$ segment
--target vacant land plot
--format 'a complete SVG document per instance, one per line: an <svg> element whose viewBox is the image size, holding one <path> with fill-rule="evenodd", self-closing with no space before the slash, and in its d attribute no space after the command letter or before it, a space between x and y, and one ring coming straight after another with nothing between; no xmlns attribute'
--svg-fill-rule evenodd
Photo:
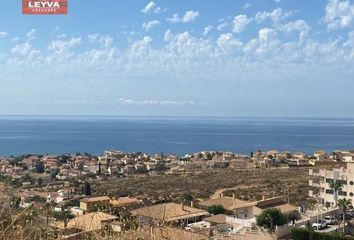
<svg viewBox="0 0 354 240"><path fill-rule="evenodd" d="M231 196L234 192L237 198L248 200L260 200L262 196L269 197L283 195L290 193L290 202L296 204L306 201L309 189L308 184L309 177L308 168L295 168L291 169L234 170L219 170L197 173L192 173L180 175L137 176L126 178L111 178L104 180L97 181L97 180L92 181L91 185L94 191L98 194L106 193L110 195L128 195L145 198L154 199L176 200L184 193L190 192L196 198L208 198L218 193L222 189L226 189L225 194Z"/></svg>

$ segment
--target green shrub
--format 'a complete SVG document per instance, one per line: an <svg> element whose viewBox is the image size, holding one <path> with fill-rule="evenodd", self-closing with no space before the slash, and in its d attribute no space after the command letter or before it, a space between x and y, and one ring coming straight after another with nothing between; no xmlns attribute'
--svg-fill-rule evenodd
<svg viewBox="0 0 354 240"><path fill-rule="evenodd" d="M295 240L354 240L354 237L342 236L342 233L337 233L329 234L321 233L313 231L309 231L305 229L296 228L292 230L292 239Z"/></svg>
<svg viewBox="0 0 354 240"><path fill-rule="evenodd" d="M211 205L213 206L209 206L207 209L207 211L211 214L217 215L218 214L224 214L226 211L222 205Z"/></svg>
<svg viewBox="0 0 354 240"><path fill-rule="evenodd" d="M285 224L286 224L286 220L284 215L283 215L279 209L271 208L263 210L261 214L257 216L256 221L258 226L260 226L272 231L274 230L276 226L281 226Z"/></svg>

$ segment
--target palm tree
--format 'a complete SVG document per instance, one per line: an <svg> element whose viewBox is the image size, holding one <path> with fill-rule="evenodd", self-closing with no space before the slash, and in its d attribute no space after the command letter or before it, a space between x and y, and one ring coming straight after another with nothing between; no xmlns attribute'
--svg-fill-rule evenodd
<svg viewBox="0 0 354 240"><path fill-rule="evenodd" d="M325 206L327 211L328 211L331 205L330 202L326 201L324 205Z"/></svg>
<svg viewBox="0 0 354 240"><path fill-rule="evenodd" d="M350 199L342 198L344 199L339 199L338 202L338 206L339 206L343 213L343 232L345 232L346 213L348 209L352 207L352 200Z"/></svg>
<svg viewBox="0 0 354 240"><path fill-rule="evenodd" d="M334 180L333 180L329 182L329 186L333 191L335 203L336 207L338 203L338 192L342 190L343 184L338 181Z"/></svg>

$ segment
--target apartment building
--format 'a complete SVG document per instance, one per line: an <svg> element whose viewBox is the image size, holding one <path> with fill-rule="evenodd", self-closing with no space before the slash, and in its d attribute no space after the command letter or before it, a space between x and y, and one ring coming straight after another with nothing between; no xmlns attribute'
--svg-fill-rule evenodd
<svg viewBox="0 0 354 240"><path fill-rule="evenodd" d="M354 202L354 163L347 163L346 169L342 167L340 168L335 168L331 170L323 169L316 171L312 169L309 170L309 175L313 177L309 181L309 185L311 188L309 191L309 196L317 199L318 203L325 204L323 203L328 202L334 205L336 201L336 199L349 198ZM338 194L334 194L334 190L330 188L330 183L333 181L340 182L342 185L342 187Z"/></svg>

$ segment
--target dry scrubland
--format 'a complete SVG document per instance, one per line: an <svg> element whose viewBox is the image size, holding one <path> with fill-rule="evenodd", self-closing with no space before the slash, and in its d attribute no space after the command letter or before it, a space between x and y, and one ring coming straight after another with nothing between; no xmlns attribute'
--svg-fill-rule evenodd
<svg viewBox="0 0 354 240"><path fill-rule="evenodd" d="M290 200L293 204L297 204L306 200L309 188L308 183L309 177L308 168L294 168L292 169L273 169L251 170L222 170L176 175L166 175L144 176L112 179L99 181L95 180L91 183L94 190L97 194L121 195L127 195L157 199L175 200L181 196L181 194L188 192L192 193L195 198L206 198L210 196L215 195L222 189L226 190L225 194L231 196L234 192L237 198L248 200L260 200L263 196L270 197L285 194L290 190Z"/></svg>
<svg viewBox="0 0 354 240"><path fill-rule="evenodd" d="M153 199L177 200L184 193L191 192L195 198L206 198L212 195L217 195L221 189L226 189L226 195L230 195L234 192L238 198L252 200L261 199L263 195L268 196L285 194L290 188L290 199L292 203L297 204L306 200L308 189L308 181L309 177L307 168L299 168L295 169L250 170L222 170L189 174L177 175L164 175L132 177L101 180L93 180L91 185L97 194L107 193L111 195L131 195L139 197L145 197ZM0 240L5 239L58 239L57 233L46 225L44 219L30 209L27 209L16 213L11 212L10 208L3 206L0 210ZM140 238L149 239L151 232L140 229L137 231L127 232L122 235L111 237L105 236L105 233L94 233L90 236L86 235L83 239L101 240L104 239L138 239ZM157 231L153 239L160 239Z"/></svg>

